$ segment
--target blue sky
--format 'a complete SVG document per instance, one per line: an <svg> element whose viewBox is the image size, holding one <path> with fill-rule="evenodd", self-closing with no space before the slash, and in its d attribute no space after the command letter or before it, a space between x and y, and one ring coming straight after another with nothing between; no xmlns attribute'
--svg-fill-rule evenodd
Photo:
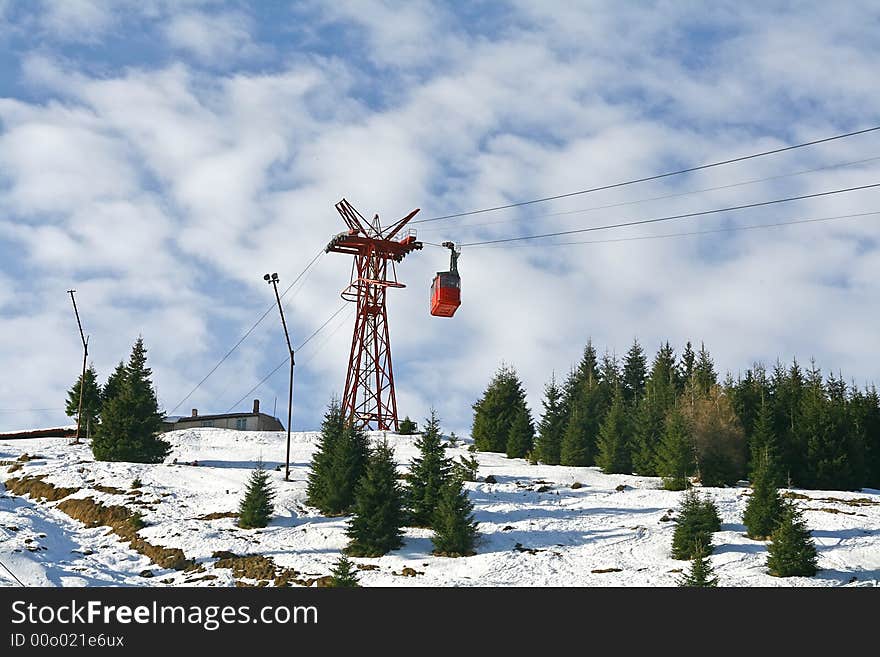
<svg viewBox="0 0 880 657"><path fill-rule="evenodd" d="M145 338L160 400L169 412L273 301L261 275L277 270L285 287L343 225L332 205L345 196L367 216L377 212L388 222L420 206L422 218L602 185L879 124L876 68L880 14L875 3L503 2L449 3L409 2L19 2L0 3L0 372L0 430L61 423L64 391L78 375L79 345L66 289L75 286L95 365L102 380L140 334ZM433 405L449 429L468 431L472 404L498 364L507 361L521 372L537 415L543 386L553 373L563 378L588 339L621 355L637 337L651 355L660 342L706 341L721 372L798 356L863 383L877 380L879 257L876 246L877 216L801 226L670 239L551 247L537 241L525 248L465 249L461 259L464 304L453 321L429 317L427 299L431 275L447 263L445 252L426 247L398 267L405 289L391 291L389 308L400 411L421 419ZM876 134L648 184L503 212L419 225L424 240L470 242L666 215L878 182L880 136ZM352 321L347 308L298 357L294 429L315 429L329 397L342 391ZM273 313L179 411L223 412L285 357L284 340ZM869 190L825 199L591 236L630 237L880 210L879 192ZM342 305L338 294L348 281L350 261L336 253L321 257L300 291L286 299L295 342L300 342ZM254 395L284 416L285 368ZM646 199L772 177L760 182L657 200ZM801 171L842 163L848 165L811 173Z"/></svg>

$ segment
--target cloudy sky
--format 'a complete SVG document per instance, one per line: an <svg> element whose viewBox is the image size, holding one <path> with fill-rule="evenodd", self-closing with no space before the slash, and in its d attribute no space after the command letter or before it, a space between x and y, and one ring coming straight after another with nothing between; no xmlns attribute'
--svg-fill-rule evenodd
<svg viewBox="0 0 880 657"><path fill-rule="evenodd" d="M573 191L733 157L880 124L878 10L876 2L821 3L579 2L223 2L63 0L0 2L0 430L62 424L64 395L79 373L81 350L67 290L75 287L93 361L102 380L143 334L161 405L170 412L274 301L262 274L277 270L284 288L344 225L333 207L344 196L365 214L391 221L421 207L420 219ZM397 267L406 288L388 293L400 413L421 419L433 404L449 429L469 430L472 404L499 363L506 360L522 373L534 412L550 374L565 375L588 339L621 355L637 337L651 354L667 338L679 351L687 340L705 341L721 371L739 371L757 360L810 359L862 384L878 377L880 289L879 215L767 229L611 242L620 239L880 211L880 192L875 189L743 211L576 236L566 246L543 240L462 251L463 305L453 320L428 315L429 280L449 259L443 250L426 246ZM678 214L880 182L880 131L862 136L683 176L504 211L418 225L423 240L473 242ZM294 429L315 429L329 397L342 391L353 317L347 307L298 353ZM224 412L286 357L277 314L271 314L177 412ZM338 292L349 282L350 258L327 253L285 298L295 343L300 343L343 305ZM251 397L285 416L286 372L284 367Z"/></svg>

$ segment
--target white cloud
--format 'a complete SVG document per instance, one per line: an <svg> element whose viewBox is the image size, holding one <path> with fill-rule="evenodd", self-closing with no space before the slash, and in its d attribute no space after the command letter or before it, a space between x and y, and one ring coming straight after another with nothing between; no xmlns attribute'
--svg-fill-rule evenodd
<svg viewBox="0 0 880 657"><path fill-rule="evenodd" d="M225 67L239 57L253 54L254 48L250 34L252 27L250 18L239 12L210 13L206 11L188 11L178 15L172 15L165 26L165 35L170 45L174 48L193 55L200 61Z"/></svg>
<svg viewBox="0 0 880 657"><path fill-rule="evenodd" d="M108 3L97 0L64 0L60 2L53 0L43 0L42 5L42 13L40 19L43 28L53 36L63 41L82 42L93 42L100 38L113 23L113 7Z"/></svg>
<svg viewBox="0 0 880 657"><path fill-rule="evenodd" d="M356 26L371 49L354 57L298 57L258 74L235 71L234 62L254 48L252 24L231 19L219 26L187 9L167 23L167 35L181 51L234 71L214 75L180 61L156 70L147 64L101 76L48 56L26 58L25 76L52 101L0 101L3 176L0 205L13 219L0 227L0 238L18 246L27 264L41 272L30 306L0 330L11 346L0 349L0 369L25 368L29 375L15 392L0 380L0 393L57 398L75 375L50 364L77 361L63 290L72 285L81 290L102 373L127 351L138 331L146 336L162 401L174 405L272 300L261 274L278 270L284 287L342 225L332 205L344 195L368 217L378 211L386 222L422 206L421 217L569 191L772 147L869 123L877 85L866 84L878 51L866 30L830 16L802 17L779 30L777 9L746 12L730 4L695 20L681 4L654 7L555 3L552 11L529 2L511 9L499 33L479 37L435 5L378 3L371 12L343 2L326 8L322 22ZM746 368L753 360L810 356L861 381L873 378L877 366L863 355L877 350L875 299L880 263L870 220L698 237L549 248L537 241L522 249L465 249L461 262L464 304L452 321L427 315L428 281L448 263L446 251L427 246L397 267L406 288L388 293L400 411L420 419L433 404L451 429L467 429L473 400L501 360L515 364L525 379L534 411L552 370L562 379L589 337L622 355L636 336L650 353L662 341L706 340L721 370ZM643 204L554 217L540 215L732 183L875 154L878 137L867 137L694 175L501 213L422 225L425 239L471 241L659 216L874 181L877 163ZM274 313L186 406L223 411L285 355ZM324 333L298 356L297 426L316 427L324 402L340 389L350 341L350 319L319 349ZM350 270L350 259L328 253L288 309L296 343L336 310ZM613 233L628 236L878 209L875 191L846 197ZM256 396L285 396L283 372ZM359 93L374 84L383 103L372 107ZM65 335L43 353L47 325ZM363 55L381 74L364 80ZM729 26L732 35L712 35L719 23ZM685 34L697 22L704 36Z"/></svg>

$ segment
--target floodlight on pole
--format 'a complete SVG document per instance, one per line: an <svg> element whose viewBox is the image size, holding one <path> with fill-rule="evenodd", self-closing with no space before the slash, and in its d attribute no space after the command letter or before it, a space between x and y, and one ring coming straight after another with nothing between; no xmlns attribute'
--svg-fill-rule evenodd
<svg viewBox="0 0 880 657"><path fill-rule="evenodd" d="M291 434L292 412L293 382L295 360L294 357L294 350L292 346L278 290L278 286L279 278L277 273L267 274L264 275L264 280L273 286L274 291L289 352L290 364L289 389L287 433L286 461L285 472L285 481L289 481L290 449Z"/></svg>

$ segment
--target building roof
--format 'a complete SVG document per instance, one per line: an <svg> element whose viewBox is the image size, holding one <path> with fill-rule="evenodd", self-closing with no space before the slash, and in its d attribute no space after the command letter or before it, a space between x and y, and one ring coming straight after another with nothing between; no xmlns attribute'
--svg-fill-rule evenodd
<svg viewBox="0 0 880 657"><path fill-rule="evenodd" d="M191 421L213 420L220 419L225 419L260 416L266 417L270 419L277 420L277 419L264 413L244 412L240 412L238 413L232 413L190 416L181 416L173 418L166 418L166 422L173 423Z"/></svg>

